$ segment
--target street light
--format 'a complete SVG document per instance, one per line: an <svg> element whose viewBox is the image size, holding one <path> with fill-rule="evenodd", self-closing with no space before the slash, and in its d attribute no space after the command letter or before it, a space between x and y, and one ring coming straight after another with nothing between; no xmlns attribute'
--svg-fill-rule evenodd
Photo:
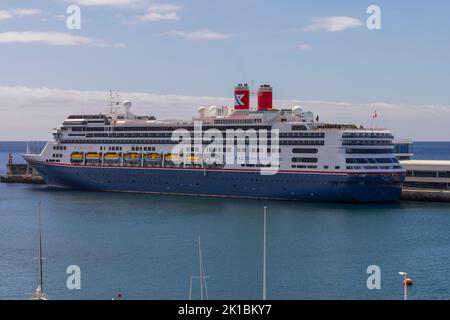
<svg viewBox="0 0 450 320"><path fill-rule="evenodd" d="M413 281L409 278L407 273L405 272L399 272L399 275L403 277L404 296L404 298L405 302L407 299L407 288L413 284Z"/></svg>
<svg viewBox="0 0 450 320"><path fill-rule="evenodd" d="M267 288L266 269L266 225L267 217L266 219L267 213L267 206L265 206L264 209L264 225L263 229L264 233L263 240L263 300L266 300L267 298Z"/></svg>

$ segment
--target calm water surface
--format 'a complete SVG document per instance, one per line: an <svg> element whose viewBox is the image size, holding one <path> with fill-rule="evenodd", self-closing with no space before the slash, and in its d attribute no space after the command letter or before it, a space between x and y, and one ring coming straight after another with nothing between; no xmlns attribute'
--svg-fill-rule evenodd
<svg viewBox="0 0 450 320"><path fill-rule="evenodd" d="M110 299L119 291L128 299L185 299L189 296L189 276L198 274L198 260L197 237L201 236L205 272L208 276L208 291L211 299L259 299L261 295L263 206L268 205L268 297L272 299L402 299L402 285L398 271L408 271L415 281L410 293L410 299L449 299L450 292L450 204L406 203L379 205L316 204L295 202L239 200L71 191L52 189L44 186L12 185L0 184L0 299L23 299L35 289L36 267L33 259L36 255L36 239L37 203L42 201L44 231L45 289L51 299ZM66 287L66 268L70 265L79 265L82 273L82 290L70 292ZM382 269L382 290L370 291L366 288L367 266L376 264ZM450 144L442 144L433 153L438 159L450 151ZM8 153L0 153L0 169L3 169ZM193 293L195 298L199 298L199 286L194 282Z"/></svg>

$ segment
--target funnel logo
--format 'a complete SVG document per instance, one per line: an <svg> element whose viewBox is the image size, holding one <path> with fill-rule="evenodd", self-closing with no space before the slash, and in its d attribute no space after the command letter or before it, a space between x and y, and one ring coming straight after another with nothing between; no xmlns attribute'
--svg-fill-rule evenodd
<svg viewBox="0 0 450 320"><path fill-rule="evenodd" d="M243 101L244 97L245 99L246 94L235 94L235 106L243 106L246 104Z"/></svg>

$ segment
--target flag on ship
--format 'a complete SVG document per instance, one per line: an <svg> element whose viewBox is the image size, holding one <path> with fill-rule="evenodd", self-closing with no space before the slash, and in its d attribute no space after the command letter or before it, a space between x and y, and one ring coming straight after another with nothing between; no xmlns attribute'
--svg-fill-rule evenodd
<svg viewBox="0 0 450 320"><path fill-rule="evenodd" d="M378 118L378 114L377 111L374 111L374 113L372 117L372 119L374 119Z"/></svg>

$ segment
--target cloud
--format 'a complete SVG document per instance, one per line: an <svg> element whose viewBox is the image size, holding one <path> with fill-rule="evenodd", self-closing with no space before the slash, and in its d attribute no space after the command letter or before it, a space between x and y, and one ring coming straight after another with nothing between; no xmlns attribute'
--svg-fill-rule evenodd
<svg viewBox="0 0 450 320"><path fill-rule="evenodd" d="M160 13L162 13L174 11L178 11L182 9L181 7L176 5L170 4L158 3L160 4L154 4L149 7L149 11Z"/></svg>
<svg viewBox="0 0 450 320"><path fill-rule="evenodd" d="M145 0L74 0L76 4L84 6L103 6L122 7L127 7L139 5L143 4L147 1Z"/></svg>
<svg viewBox="0 0 450 320"><path fill-rule="evenodd" d="M309 32L317 32L321 31L330 32L340 32L349 29L359 27L363 25L362 21L356 18L344 16L330 16L328 17L324 17L316 18L312 19L312 23L308 26L302 29L302 31Z"/></svg>
<svg viewBox="0 0 450 320"><path fill-rule="evenodd" d="M2 122L1 135L1 140L43 140L51 139L52 128L58 127L69 114L95 114L106 111L105 106L109 96L108 92L69 90L42 87L42 88L0 86L0 114L9 121ZM276 101L275 105L286 108L298 105L319 115L321 121L332 123L352 123L366 126L370 123L372 115L375 109L380 117L373 123L377 127L386 127L392 130L398 139L426 140L431 141L450 141L450 131L447 126L450 119L450 106L440 105L414 105L383 103L369 103L363 104L342 102L322 101L287 100L285 101ZM121 99L130 99L133 103L132 112L145 115L154 115L159 119L190 119L197 114L198 106L223 105L233 105L232 98L200 96L166 95L138 92L120 92Z"/></svg>
<svg viewBox="0 0 450 320"><path fill-rule="evenodd" d="M181 20L176 12L160 13L153 12L149 12L145 15L140 17L141 20L146 21L156 22L161 21L172 21Z"/></svg>
<svg viewBox="0 0 450 320"><path fill-rule="evenodd" d="M231 34L221 33L208 30L202 30L189 32L181 31L173 30L175 31L171 31L163 33L163 35L172 36L176 36L184 38L188 40L207 40L212 41L223 40L231 38L232 36Z"/></svg>
<svg viewBox="0 0 450 320"><path fill-rule="evenodd" d="M297 46L297 49L300 51L304 51L312 49L312 45L308 44L301 44Z"/></svg>
<svg viewBox="0 0 450 320"><path fill-rule="evenodd" d="M38 9L26 8L28 9L20 8L16 8L18 9L0 10L0 20L13 19L11 18L30 16L34 16L39 15L43 12L42 11Z"/></svg>
<svg viewBox="0 0 450 320"><path fill-rule="evenodd" d="M68 33L54 32L43 32L27 31L21 32L12 31L8 32L0 32L0 44L5 43L39 43L51 45L66 46L72 46L81 45L99 47L122 48L126 46L122 43L112 44L99 40L87 37L77 36Z"/></svg>
<svg viewBox="0 0 450 320"><path fill-rule="evenodd" d="M166 4L161 3L159 4L155 4L149 7L146 15L138 17L142 20L147 21L153 22L164 21L173 21L180 20L178 13L182 8L176 5Z"/></svg>
<svg viewBox="0 0 450 320"><path fill-rule="evenodd" d="M0 140L50 140L52 128L58 127L69 114L96 114L107 111L106 105L109 100L109 93L101 91L90 91L66 90L54 88L10 87L0 87L0 114L9 120L3 123L0 132ZM196 112L199 105L209 106L214 104L221 105L230 105L233 100L224 98L172 95L165 95L137 92L119 92L121 99L130 99L133 103L132 113L148 115L154 115L162 119L190 119Z"/></svg>

